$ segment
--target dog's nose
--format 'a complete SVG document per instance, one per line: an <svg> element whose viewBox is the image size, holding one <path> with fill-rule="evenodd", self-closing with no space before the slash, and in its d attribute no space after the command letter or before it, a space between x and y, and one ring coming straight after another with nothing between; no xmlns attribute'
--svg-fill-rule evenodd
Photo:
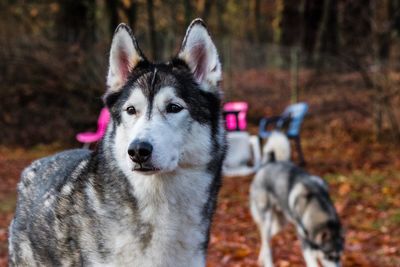
<svg viewBox="0 0 400 267"><path fill-rule="evenodd" d="M137 163L143 163L147 161L150 158L153 148L151 144L147 142L138 140L136 140L131 143L129 147L128 152L129 155L132 160L133 161Z"/></svg>

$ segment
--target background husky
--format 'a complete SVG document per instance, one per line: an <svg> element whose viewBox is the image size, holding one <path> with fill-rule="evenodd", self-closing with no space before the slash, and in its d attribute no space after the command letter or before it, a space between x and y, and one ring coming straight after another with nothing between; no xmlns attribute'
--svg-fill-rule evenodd
<svg viewBox="0 0 400 267"><path fill-rule="evenodd" d="M18 188L18 202L15 217L10 227L9 251L11 266L204 266L210 226L220 184L220 175L225 147L225 137L220 114L220 102L218 85L221 78L221 68L216 49L202 21L194 20L188 29L178 56L170 62L161 64L150 63L143 55L129 28L122 24L117 28L111 45L109 73L107 79L108 89L104 98L112 116L106 135L96 151L80 150L67 151L35 162L23 172Z"/></svg>
<svg viewBox="0 0 400 267"><path fill-rule="evenodd" d="M310 175L290 162L290 143L284 134L274 132L263 149L263 157L264 165L257 173L251 185L250 192L250 203L252 215L261 233L262 246L259 256L259 265L273 266L273 262L271 250L269 243L272 236L279 232L286 221L293 223L301 240L304 257L308 266L315 267L319 259L323 266L339 266L341 253L343 249L343 241L341 226L338 216L329 196L327 184L319 177Z"/></svg>
<svg viewBox="0 0 400 267"><path fill-rule="evenodd" d="M271 135L268 142L266 143L262 149L262 163L265 164L269 162L282 161L289 161L290 159L291 150L290 146L290 142L287 137L283 134L277 131L273 131Z"/></svg>

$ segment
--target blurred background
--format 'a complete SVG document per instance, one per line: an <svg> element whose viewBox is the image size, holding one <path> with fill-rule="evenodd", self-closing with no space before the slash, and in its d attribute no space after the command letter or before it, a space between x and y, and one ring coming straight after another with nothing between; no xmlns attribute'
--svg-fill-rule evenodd
<svg viewBox="0 0 400 267"><path fill-rule="evenodd" d="M290 103L305 101L311 106L302 128L303 144L308 171L325 177L331 185L333 198L347 230L347 243L344 258L344 266L400 266L400 160L399 156L400 124L400 0L177 0L81 0L0 0L0 265L7 262L7 227L15 207L15 188L21 170L34 159L62 149L82 146L75 139L76 133L96 129L96 121L102 105L101 97L104 91L109 48L114 29L121 21L129 24L147 57L156 61L168 59L177 53L186 29L193 18L200 17L205 20L219 51L224 71L224 101L248 101L249 132L256 133L260 118L280 114ZM211 239L209 266L255 266L259 245L258 234L248 212L248 186L251 176L240 179L225 180ZM274 254L278 266L304 266L293 229L276 238Z"/></svg>

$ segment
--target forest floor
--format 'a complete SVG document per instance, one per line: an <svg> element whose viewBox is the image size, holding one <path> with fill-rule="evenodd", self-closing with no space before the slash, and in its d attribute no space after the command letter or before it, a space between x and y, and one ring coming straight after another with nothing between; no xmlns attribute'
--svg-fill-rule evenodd
<svg viewBox="0 0 400 267"><path fill-rule="evenodd" d="M305 121L302 136L308 171L325 178L330 185L331 194L344 226L346 239L345 251L343 255L343 266L400 266L400 158L398 153L400 146L388 137L378 143L374 138L369 110L370 93L365 91L356 79L349 74L319 80L302 91L301 99L306 99L310 106L310 111ZM208 267L231 266L255 266L260 245L259 234L251 218L248 207L248 197L249 187L252 177L225 178L219 197L218 206L212 227L208 257ZM65 148L59 145L33 147L29 149L21 148L0 147L0 266L7 266L7 228L12 218L16 199L16 186L21 170L33 160ZM279 113L287 104L288 90L277 91L272 84L278 84L285 80L284 76L280 77L278 73L266 75L255 72L248 72L236 80L236 88L247 88L242 91L233 89L226 93L227 99L247 99L250 103L250 132L256 132L255 123L262 114L271 115ZM288 226L272 240L273 253L276 266L304 266L299 244L292 226ZM268 78L254 79L261 76Z"/></svg>

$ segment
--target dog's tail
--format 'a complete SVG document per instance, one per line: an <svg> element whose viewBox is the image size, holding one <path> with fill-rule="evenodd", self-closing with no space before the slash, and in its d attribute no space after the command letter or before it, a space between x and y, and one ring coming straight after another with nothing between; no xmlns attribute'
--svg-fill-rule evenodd
<svg viewBox="0 0 400 267"><path fill-rule="evenodd" d="M267 143L264 145L263 150L263 157L262 161L263 163L279 161L286 161L290 160L291 151L289 139L286 136L286 135L280 132L276 131L274 131L270 136L268 139Z"/></svg>

